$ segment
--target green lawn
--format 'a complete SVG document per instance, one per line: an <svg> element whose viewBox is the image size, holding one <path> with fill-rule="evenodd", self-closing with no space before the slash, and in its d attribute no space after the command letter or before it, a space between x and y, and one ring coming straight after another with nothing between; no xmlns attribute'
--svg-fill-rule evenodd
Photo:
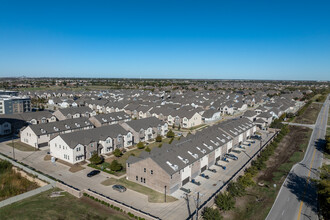
<svg viewBox="0 0 330 220"><path fill-rule="evenodd" d="M110 208L105 207L98 203L87 198L83 198L79 199L65 192L62 194L65 196L52 198L48 197L53 190L49 190L32 197L23 200L7 206L0 208L0 219L5 220L22 219L44 219L48 220L52 219L56 220L61 219L95 219L120 220L129 219L128 216L119 213ZM57 191L60 189L54 189Z"/></svg>
<svg viewBox="0 0 330 220"><path fill-rule="evenodd" d="M125 177L120 179L111 178L106 180L101 183L102 184L106 186L114 185L115 184L119 184L124 186L127 188L143 194L148 196L148 201L154 203L163 203L164 201L164 194L158 192L149 188L133 182L128 180L127 181ZM176 198L167 195L166 197L166 201L168 202L172 202L177 200Z"/></svg>
<svg viewBox="0 0 330 220"><path fill-rule="evenodd" d="M15 149L22 151L35 151L39 150L31 146L21 142L22 141L15 141L14 144L11 142L7 144L8 146L13 147L13 145Z"/></svg>

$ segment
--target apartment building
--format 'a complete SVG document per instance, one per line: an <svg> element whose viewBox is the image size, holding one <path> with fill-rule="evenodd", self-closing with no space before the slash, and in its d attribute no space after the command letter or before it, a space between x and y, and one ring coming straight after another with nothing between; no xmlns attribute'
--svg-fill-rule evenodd
<svg viewBox="0 0 330 220"><path fill-rule="evenodd" d="M31 110L31 100L29 97L25 97L5 95L0 95L0 114L16 114L26 112L30 112Z"/></svg>

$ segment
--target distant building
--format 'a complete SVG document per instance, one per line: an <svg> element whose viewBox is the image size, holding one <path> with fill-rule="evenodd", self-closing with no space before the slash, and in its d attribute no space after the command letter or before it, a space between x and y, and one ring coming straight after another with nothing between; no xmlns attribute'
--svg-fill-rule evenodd
<svg viewBox="0 0 330 220"><path fill-rule="evenodd" d="M7 95L0 95L0 114L15 114L19 113L30 112L31 110L31 99L28 97L15 96Z"/></svg>

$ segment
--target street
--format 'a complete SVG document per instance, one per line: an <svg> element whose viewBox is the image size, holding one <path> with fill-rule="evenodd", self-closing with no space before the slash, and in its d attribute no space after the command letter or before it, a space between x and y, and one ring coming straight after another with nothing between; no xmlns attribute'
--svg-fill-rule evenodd
<svg viewBox="0 0 330 220"><path fill-rule="evenodd" d="M305 220L318 219L317 210L317 196L315 186L310 179L315 179L319 177L318 169L322 163L323 155L321 147L324 143L326 133L329 105L329 96L323 105L316 122L314 128L308 147L303 160L299 163L294 165L284 182L280 190L275 202L266 219L269 220L286 219L290 220L294 219L301 220Z"/></svg>

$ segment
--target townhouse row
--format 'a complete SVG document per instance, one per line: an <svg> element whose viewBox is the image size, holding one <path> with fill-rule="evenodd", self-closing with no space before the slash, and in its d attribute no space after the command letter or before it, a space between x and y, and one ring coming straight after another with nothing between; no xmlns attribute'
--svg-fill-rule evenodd
<svg viewBox="0 0 330 220"><path fill-rule="evenodd" d="M234 148L238 146L256 132L256 126L249 120L245 118L240 119L232 120L207 128L193 136L191 135L182 139L178 142L174 142L170 145L168 144L164 145L160 148L154 148L150 153L146 152L141 153L138 157L130 156L126 163L127 179L163 193L165 189L171 194L213 165Z"/></svg>

